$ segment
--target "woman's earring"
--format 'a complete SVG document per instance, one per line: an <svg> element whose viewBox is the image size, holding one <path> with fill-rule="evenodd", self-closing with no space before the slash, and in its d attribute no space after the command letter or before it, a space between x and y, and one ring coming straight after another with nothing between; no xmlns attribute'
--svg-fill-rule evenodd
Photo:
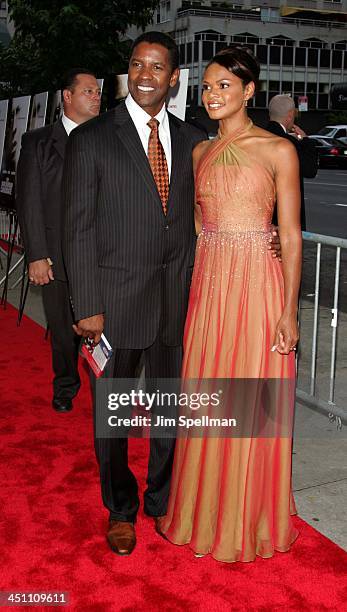
<svg viewBox="0 0 347 612"><path fill-rule="evenodd" d="M247 107L248 105L248 101L246 98L244 101L244 106Z"/></svg>

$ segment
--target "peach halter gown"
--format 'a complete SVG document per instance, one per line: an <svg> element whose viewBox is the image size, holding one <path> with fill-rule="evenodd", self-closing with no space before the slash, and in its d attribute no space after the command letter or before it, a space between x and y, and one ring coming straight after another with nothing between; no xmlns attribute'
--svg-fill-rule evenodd
<svg viewBox="0 0 347 612"><path fill-rule="evenodd" d="M268 247L275 197L275 183L272 171L265 167L260 157L251 156L235 143L245 128L228 138L215 141L200 160L196 178L196 198L202 209L203 229L198 239L184 339L183 379L226 378L281 379L295 379L295 362L293 352L286 356L271 351L276 326L283 309L284 282L280 262L270 254ZM255 560L256 556L271 557L275 550L286 552L298 535L292 524L291 514L296 513L291 491L291 437L251 437L235 438L189 437L177 439L168 511L161 529L170 541L176 544L188 544L198 554L211 553L215 559L227 562Z"/></svg>

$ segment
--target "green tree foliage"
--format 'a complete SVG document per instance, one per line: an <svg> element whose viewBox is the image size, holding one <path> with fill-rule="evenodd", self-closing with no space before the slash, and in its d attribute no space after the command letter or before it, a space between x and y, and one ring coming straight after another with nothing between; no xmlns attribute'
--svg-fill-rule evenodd
<svg viewBox="0 0 347 612"><path fill-rule="evenodd" d="M327 125L335 125L342 124L346 125L347 123L347 110L345 111L339 111L331 112L327 115L326 120L327 118Z"/></svg>
<svg viewBox="0 0 347 612"><path fill-rule="evenodd" d="M71 67L82 66L94 70L100 77L124 70L129 46L124 40L125 31L132 25L142 29L151 22L154 8L158 5L158 0L76 0L69 2L62 0L9 0L8 5L11 18L15 25L15 34L9 46L0 50L0 94L4 96L35 92L58 87L63 73Z"/></svg>

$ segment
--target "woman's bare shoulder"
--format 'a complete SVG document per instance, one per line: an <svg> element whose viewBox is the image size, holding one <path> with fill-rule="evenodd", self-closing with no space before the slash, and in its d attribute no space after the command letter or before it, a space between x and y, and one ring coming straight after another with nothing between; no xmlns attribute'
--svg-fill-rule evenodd
<svg viewBox="0 0 347 612"><path fill-rule="evenodd" d="M253 132L253 136L255 137L254 143L258 148L258 152L263 154L264 158L271 164L272 168L276 168L280 164L282 160L290 162L296 155L296 151L295 147L289 139L274 134L256 126Z"/></svg>
<svg viewBox="0 0 347 612"><path fill-rule="evenodd" d="M282 136L279 136L275 134L257 126L254 126L253 135L262 140L263 144L268 146L273 147L280 151L289 151L295 148L293 144L286 138Z"/></svg>
<svg viewBox="0 0 347 612"><path fill-rule="evenodd" d="M257 137L257 138L261 139L264 144L272 145L280 143L283 139L283 138L264 129L254 125L252 130L253 136Z"/></svg>

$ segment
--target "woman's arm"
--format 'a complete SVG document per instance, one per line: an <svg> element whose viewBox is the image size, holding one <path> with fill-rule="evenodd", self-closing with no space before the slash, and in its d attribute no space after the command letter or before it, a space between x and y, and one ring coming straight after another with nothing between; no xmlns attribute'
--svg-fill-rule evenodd
<svg viewBox="0 0 347 612"><path fill-rule="evenodd" d="M193 163L194 181L196 181L196 172L198 164L202 156L205 152L208 146L210 146L210 141L202 141L194 148L193 153ZM197 202L195 197L194 210L195 227L196 235L199 235L202 229L202 213L200 205Z"/></svg>
<svg viewBox="0 0 347 612"><path fill-rule="evenodd" d="M280 353L287 354L296 346L299 336L298 331L297 316L302 260L302 239L300 219L300 205L301 201L299 171L299 162L295 148L288 140L280 139L274 148L275 158L275 178L277 198L279 231L280 235L284 278L284 309L280 320L277 326L275 342Z"/></svg>

